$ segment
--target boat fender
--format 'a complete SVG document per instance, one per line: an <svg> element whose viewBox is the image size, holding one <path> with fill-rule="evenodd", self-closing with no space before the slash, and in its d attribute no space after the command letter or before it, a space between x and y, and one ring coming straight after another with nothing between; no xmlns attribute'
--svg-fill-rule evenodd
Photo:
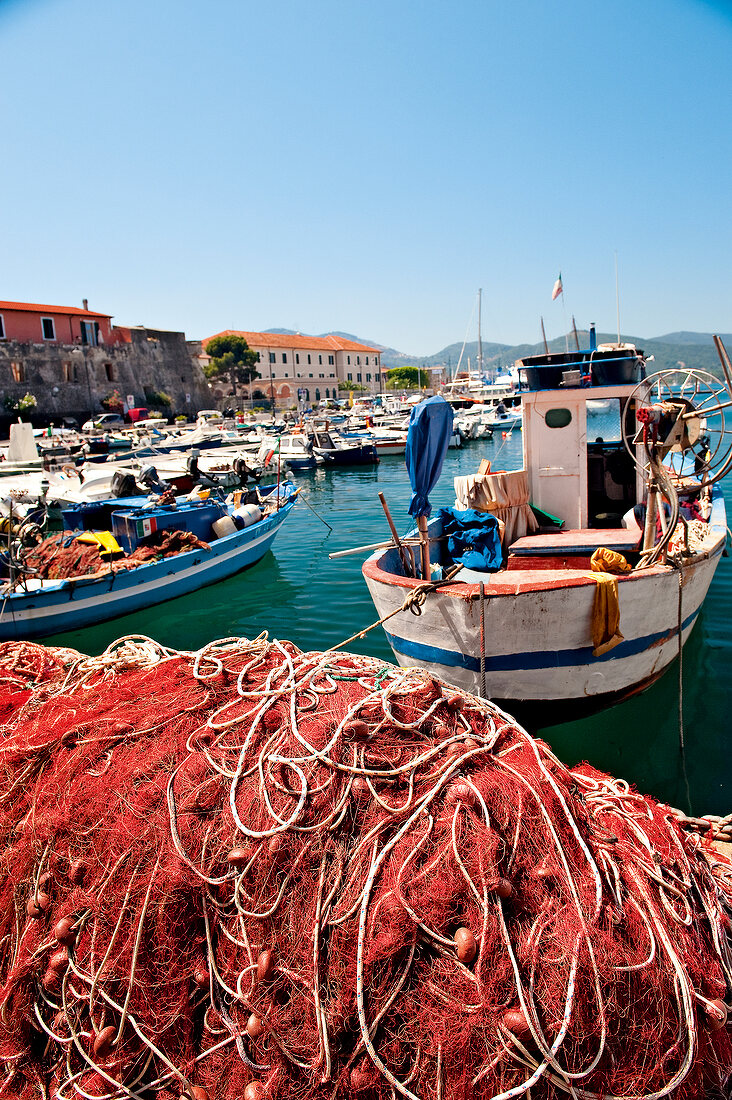
<svg viewBox="0 0 732 1100"><path fill-rule="evenodd" d="M237 528L242 529L262 520L262 511L256 504L251 503L238 506L233 513L233 518Z"/></svg>

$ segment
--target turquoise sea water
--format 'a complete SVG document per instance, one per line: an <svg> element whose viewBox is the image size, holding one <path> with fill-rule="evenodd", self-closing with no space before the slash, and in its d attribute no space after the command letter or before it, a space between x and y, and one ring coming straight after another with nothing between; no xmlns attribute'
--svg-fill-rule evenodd
<svg viewBox="0 0 732 1100"><path fill-rule="evenodd" d="M308 503L334 528L330 533L303 502L299 503L278 535L272 551L246 572L193 594L96 627L54 636L51 643L68 645L95 655L118 637L132 633L146 634L169 646L192 651L217 638L234 635L254 637L266 629L271 637L288 638L304 650L328 648L373 623L377 616L360 571L365 554L329 561L328 553L389 538L389 531L376 493L383 490L399 532L406 532L411 525L407 512L410 491L403 458L389 456L374 467L334 470L321 468L298 479ZM679 751L678 665L675 661L664 677L644 694L590 718L540 731L567 764L589 758L595 765L635 783L644 791L694 813L726 814L732 810L732 785L730 716L732 712L732 646L728 626L732 609L732 559L722 559L701 615L683 654L684 758ZM516 431L508 440L476 441L448 453L441 477L430 498L434 506L453 504L453 476L475 472L482 457L490 458L495 469L513 469L522 466L521 433ZM393 660L381 626L348 647L354 651ZM724 487L729 509L732 513L732 478ZM686 794L687 778L691 799L690 806Z"/></svg>

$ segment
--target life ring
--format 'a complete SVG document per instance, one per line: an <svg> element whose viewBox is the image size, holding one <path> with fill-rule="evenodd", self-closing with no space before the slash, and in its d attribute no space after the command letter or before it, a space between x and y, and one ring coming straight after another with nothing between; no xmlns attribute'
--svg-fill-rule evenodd
<svg viewBox="0 0 732 1100"><path fill-rule="evenodd" d="M79 476L77 468L68 464L61 467L61 473L65 476L73 477L78 478Z"/></svg>

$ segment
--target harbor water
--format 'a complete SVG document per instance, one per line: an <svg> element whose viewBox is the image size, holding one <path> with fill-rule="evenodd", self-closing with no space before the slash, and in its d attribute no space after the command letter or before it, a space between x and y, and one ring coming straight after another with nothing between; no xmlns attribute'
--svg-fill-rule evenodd
<svg viewBox="0 0 732 1100"><path fill-rule="evenodd" d="M254 637L266 630L271 637L290 639L303 650L323 650L370 626L378 618L360 571L366 552L330 561L329 553L388 539L389 532L377 493L383 491L399 531L405 533L412 526L407 510L411 491L402 457L387 457L376 466L337 470L323 467L299 477L303 498L277 536L272 552L244 573L185 597L87 629L54 636L49 644L69 646L96 655L115 639L128 634L144 634L177 649L194 650L215 639L232 636ZM583 759L688 812L726 814L732 807L732 772L729 761L732 742L728 718L732 711L732 643L729 627L732 604L732 560L722 559L697 625L683 651L682 705L683 734L680 727L678 661L649 691L597 715L540 731L568 765ZM491 459L494 470L519 468L522 464L521 432L502 440L468 442L462 449L450 450L431 500L434 507L453 504L453 476L475 472L482 457ZM351 651L394 660L380 625L347 646ZM732 510L732 477L724 487L728 510Z"/></svg>

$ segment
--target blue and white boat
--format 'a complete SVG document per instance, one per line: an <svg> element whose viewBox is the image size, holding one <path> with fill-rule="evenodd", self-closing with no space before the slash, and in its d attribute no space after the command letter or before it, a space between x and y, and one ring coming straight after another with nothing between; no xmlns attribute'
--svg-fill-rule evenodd
<svg viewBox="0 0 732 1100"><path fill-rule="evenodd" d="M645 378L643 353L628 344L576 353L530 357L519 364L523 387L523 471L478 474L455 478L455 504L427 520L429 505L419 515L424 564L415 563L409 546L378 550L363 564L364 577L398 663L425 667L446 680L541 725L576 712L595 710L636 693L654 682L677 656L697 620L727 540L727 520L719 480L732 466L732 432L728 426L732 370L720 349L726 382L692 369ZM601 438L596 427L588 441L587 400L607 400L612 415ZM469 528L492 540L493 556L469 550Z"/></svg>
<svg viewBox="0 0 732 1100"><path fill-rule="evenodd" d="M112 515L112 535L127 554L161 531L192 531L202 543L192 549L126 568L123 560L109 560L94 574L47 580L22 572L22 561L14 561L10 577L0 588L0 641L41 638L60 632L89 626L181 596L236 574L259 561L264 556L294 506L298 490L289 480L262 496L261 506L236 506L230 499L179 503L175 508L123 508Z"/></svg>

